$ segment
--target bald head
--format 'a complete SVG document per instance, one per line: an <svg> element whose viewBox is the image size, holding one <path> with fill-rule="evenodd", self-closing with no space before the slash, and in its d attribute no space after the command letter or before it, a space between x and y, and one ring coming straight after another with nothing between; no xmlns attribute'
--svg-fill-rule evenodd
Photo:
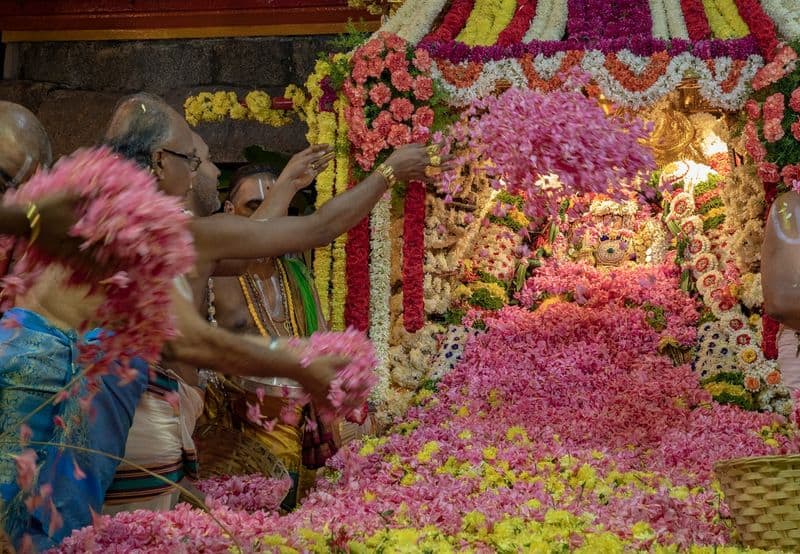
<svg viewBox="0 0 800 554"><path fill-rule="evenodd" d="M118 153L136 162L141 166L152 171L156 176L163 191L170 195L185 196L192 185L191 159L195 150L190 129L184 118L157 96L145 93L138 93L121 99L113 114L105 135L105 142Z"/></svg>
<svg viewBox="0 0 800 554"><path fill-rule="evenodd" d="M44 128L34 114L22 106L11 102L0 101L0 190L6 185L17 185L25 182L40 166L48 166L52 161L52 151L50 141Z"/></svg>

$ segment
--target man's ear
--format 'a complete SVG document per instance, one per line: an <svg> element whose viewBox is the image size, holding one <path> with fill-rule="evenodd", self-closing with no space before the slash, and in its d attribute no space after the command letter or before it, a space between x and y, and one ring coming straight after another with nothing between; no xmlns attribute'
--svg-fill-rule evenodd
<svg viewBox="0 0 800 554"><path fill-rule="evenodd" d="M154 175L159 179L163 177L163 167L162 163L163 157L163 153L159 150L151 153L151 157L150 172Z"/></svg>

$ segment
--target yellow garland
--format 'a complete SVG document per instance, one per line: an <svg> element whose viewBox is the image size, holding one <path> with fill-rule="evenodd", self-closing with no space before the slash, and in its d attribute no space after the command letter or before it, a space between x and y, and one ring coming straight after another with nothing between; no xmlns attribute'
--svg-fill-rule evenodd
<svg viewBox="0 0 800 554"><path fill-rule="evenodd" d="M456 39L470 46L489 46L495 43L499 35L512 19L517 7L517 0L477 0L464 28Z"/></svg>
<svg viewBox="0 0 800 554"><path fill-rule="evenodd" d="M345 327L344 315L347 292L346 269L346 256L345 247L348 235L344 234L336 238L333 247L333 261L331 291L332 289L331 328L335 331L342 331ZM335 194L338 195L346 191L349 183L349 142L347 137L348 129L345 114L346 101L341 96L334 104L338 119L336 145L335 174Z"/></svg>
<svg viewBox="0 0 800 554"><path fill-rule="evenodd" d="M326 320L331 321L330 303L331 253L332 246L328 245L315 250L314 271L320 301L321 311ZM335 169L330 163L327 168L319 174L316 180L317 202L317 209L333 197ZM317 144L334 144L336 137L336 114L329 112L322 112L317 115L319 132L317 139Z"/></svg>
<svg viewBox="0 0 800 554"><path fill-rule="evenodd" d="M195 126L202 122L217 122L229 117L235 120L252 119L272 126L279 127L291 123L290 111L271 109L271 97L263 91L253 91L248 94L243 106L234 92L217 91L213 93L203 92L187 98L184 103L185 118L190 125Z"/></svg>
<svg viewBox="0 0 800 554"><path fill-rule="evenodd" d="M734 0L715 0L717 8L721 15L725 20L732 32L733 38L741 38L750 34L749 28L740 15Z"/></svg>

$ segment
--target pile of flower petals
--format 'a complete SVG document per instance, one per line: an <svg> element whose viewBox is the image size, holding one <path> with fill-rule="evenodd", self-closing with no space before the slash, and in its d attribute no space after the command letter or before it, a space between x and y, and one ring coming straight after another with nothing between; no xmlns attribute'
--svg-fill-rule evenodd
<svg viewBox="0 0 800 554"><path fill-rule="evenodd" d="M656 351L664 333L648 325L643 307L617 300L606 288L612 284L622 290L637 290L640 274L620 270L613 281L586 279L586 300L609 294L610 304L551 301L533 311L511 306L484 317L488 332L469 339L461 363L439 383L438 393L419 394L418 403L387 437L369 438L343 449L329 461L329 473L296 511L284 517L257 514L234 521L228 512L223 519L243 544L262 532L262 542L255 551L329 551L339 549L365 553L390 545L399 550L496 552L500 551L651 552L738 552L738 548L716 548L731 541L726 508L713 478L713 464L722 459L783 453L793 450L776 417L713 403L687 365L677 366ZM196 527L185 529L187 543L199 548L220 534L206 527L209 518L195 511ZM69 553L95 539L109 545L106 530L76 532L61 550ZM686 305L687 319L673 322L672 333L689 334L697 314ZM653 289L675 285L675 275L655 268ZM557 270L538 285L542 291L558 291ZM562 268L567 276L579 268ZM678 296L670 304L682 306Z"/></svg>
<svg viewBox="0 0 800 554"><path fill-rule="evenodd" d="M8 193L3 200L8 204L24 204L58 193L74 194L80 196L79 219L71 230L71 235L83 239L82 248L92 248L98 263L116 268L117 272L97 285L82 266L71 266L70 285L92 285L93 291L101 292L105 298L93 321L85 323L114 332L105 335L100 345L83 345L83 361L94 361L94 372L106 371L115 361L121 361L124 368L128 359L134 354L151 362L157 360L164 341L174 336L176 331L170 308L170 295L173 279L191 270L195 257L192 238L188 228L188 216L184 214L179 200L162 194L152 176L132 162L115 155L109 148L82 149L56 163L51 170L37 173L19 190ZM25 292L54 260L37 248L35 243L26 256L14 265L13 273L2 281L9 301Z"/></svg>
<svg viewBox="0 0 800 554"><path fill-rule="evenodd" d="M282 479L268 478L262 474L218 476L199 481L195 484L196 488L205 494L205 504L211 508L219 508L224 507L251 512L259 510L269 511L277 509L291 488L292 482L288 476Z"/></svg>
<svg viewBox="0 0 800 554"><path fill-rule="evenodd" d="M372 389L377 383L378 379L374 370L377 365L377 360L373 344L364 333L351 328L341 332L319 332L302 341L295 341L291 344L300 350L301 363L308 365L315 358L323 356L341 356L350 360L347 365L338 370L336 378L332 381L328 395L332 411L323 406L318 408L320 418L324 421L332 421L337 418L352 418L357 421L362 419L362 412Z"/></svg>
<svg viewBox="0 0 800 554"><path fill-rule="evenodd" d="M483 168L495 189L504 188L513 194L525 193L524 214L534 219L544 216L557 215L561 201L574 195L586 193L606 193L616 200L626 200L641 173L655 168L652 152L640 143L648 134L647 126L638 119L608 118L596 102L579 92L563 90L544 94L532 89L511 88L498 96L491 95L474 101L444 139L444 154L456 153L455 166L471 164ZM443 192L452 197L459 193L460 181L455 170L444 174L439 184ZM480 160L491 160L491 164L480 164Z"/></svg>
<svg viewBox="0 0 800 554"><path fill-rule="evenodd" d="M579 305L588 308L599 308L605 306L624 308L630 304L658 306L665 310L667 328L665 333L682 345L693 345L697 337L694 325L699 317L696 302L679 288L680 271L674 264L668 263L656 267L642 266L604 270L585 264L553 259L537 270L535 275L528 280L518 296L521 305L530 308L537 302L548 296L571 295Z"/></svg>

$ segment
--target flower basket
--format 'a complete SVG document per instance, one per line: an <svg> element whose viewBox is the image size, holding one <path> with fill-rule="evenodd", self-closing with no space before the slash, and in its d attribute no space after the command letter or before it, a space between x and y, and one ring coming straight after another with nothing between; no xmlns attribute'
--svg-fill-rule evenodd
<svg viewBox="0 0 800 554"><path fill-rule="evenodd" d="M288 476L288 472L280 460L270 452L268 448L255 439L250 438L241 431L217 425L210 424L202 427L196 432L194 437L198 453L201 478L224 475L245 475L260 473L269 478L280 479Z"/></svg>
<svg viewBox="0 0 800 554"><path fill-rule="evenodd" d="M732 459L716 464L715 471L720 481L729 507L742 541L747 546L770 550L780 550L790 552L800 552L800 455L790 455Z"/></svg>

